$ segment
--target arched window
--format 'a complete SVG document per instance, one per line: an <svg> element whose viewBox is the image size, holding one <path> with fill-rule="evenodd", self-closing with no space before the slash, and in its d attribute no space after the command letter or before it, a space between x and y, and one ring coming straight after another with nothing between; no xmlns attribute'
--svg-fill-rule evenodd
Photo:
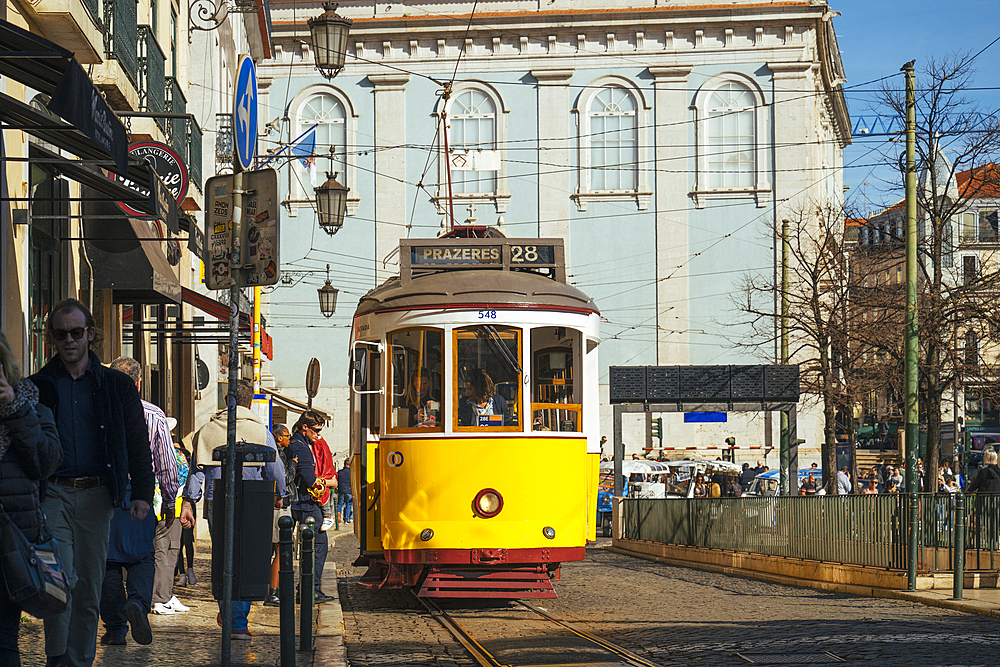
<svg viewBox="0 0 1000 667"><path fill-rule="evenodd" d="M577 100L573 113L578 114L578 185L572 197L580 211L585 211L590 201L635 201L639 210L647 210L652 194L647 184L647 170L641 166L646 161L644 144L650 143L640 140L643 132L648 132L646 125L646 114L648 110L640 89L626 79L615 76L607 76L590 83Z"/></svg>
<svg viewBox="0 0 1000 667"><path fill-rule="evenodd" d="M757 207L764 207L770 200L771 188L766 175L766 153L759 148L767 138L765 102L761 89L753 79L740 73L730 72L721 74L705 83L696 95L694 108L697 120L698 167L695 188L692 194L697 208L704 208L708 199L730 199L755 198Z"/></svg>
<svg viewBox="0 0 1000 667"><path fill-rule="evenodd" d="M626 89L615 86L607 86L594 96L589 106L587 124L589 129L590 151L590 191L595 192L635 191L637 179L637 124L635 100Z"/></svg>
<svg viewBox="0 0 1000 667"><path fill-rule="evenodd" d="M444 135L439 132L438 188L433 199L439 213L446 214L451 208L448 204L449 191L448 187L449 169L451 181L451 194L455 203L456 223L475 222L481 224L490 222L482 205L493 204L496 213L505 213L511 196L505 182L504 148L506 127L505 116L507 112L497 91L482 82L457 82L446 107L438 106L433 114L439 123L442 110L446 112L448 155L444 150ZM463 209L469 211L467 219L460 213Z"/></svg>
<svg viewBox="0 0 1000 667"><path fill-rule="evenodd" d="M450 122L449 148L452 154L452 191L457 194L493 194L496 190L497 169L467 170L468 167L491 166L482 162L476 165L476 159L484 150L493 153L497 150L496 131L496 109L491 99L480 90L470 89L456 95L449 106L448 115Z"/></svg>
<svg viewBox="0 0 1000 667"><path fill-rule="evenodd" d="M314 187L327 179L320 177L326 172L339 172L338 181L349 187L346 165L346 116L344 105L332 95L325 93L319 93L308 98L302 106L298 115L297 137L315 125L315 144L313 152L314 157L305 157L295 162L303 186Z"/></svg>
<svg viewBox="0 0 1000 667"><path fill-rule="evenodd" d="M286 202L292 216L298 207L312 208L315 200L314 188L327 180L326 172L337 173L337 180L348 187L347 215L355 215L360 204L360 191L356 186L355 161L352 156L356 145L357 115L349 98L340 90L327 84L314 84L302 89L288 105L293 140L302 137L290 151L295 157L288 172L289 186ZM315 125L315 143L310 147L310 130Z"/></svg>
<svg viewBox="0 0 1000 667"><path fill-rule="evenodd" d="M747 87L738 82L727 82L715 90L709 98L707 110L708 120L708 174L710 188L752 188L755 180L755 162L754 99Z"/></svg>

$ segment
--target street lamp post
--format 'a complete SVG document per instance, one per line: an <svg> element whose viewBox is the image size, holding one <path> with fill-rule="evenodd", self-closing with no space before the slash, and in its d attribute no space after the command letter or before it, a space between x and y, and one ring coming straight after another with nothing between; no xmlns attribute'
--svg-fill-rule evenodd
<svg viewBox="0 0 1000 667"><path fill-rule="evenodd" d="M342 70L345 64L347 43L352 21L336 14L337 4L329 1L323 3L324 13L317 17L309 19L308 23L312 41L316 67L326 79L332 79Z"/></svg>
<svg viewBox="0 0 1000 667"><path fill-rule="evenodd" d="M332 287L329 275L329 264L326 265L327 277L324 286L318 289L318 295L321 313L326 317L331 317L335 310L337 297L339 292L337 288Z"/></svg>

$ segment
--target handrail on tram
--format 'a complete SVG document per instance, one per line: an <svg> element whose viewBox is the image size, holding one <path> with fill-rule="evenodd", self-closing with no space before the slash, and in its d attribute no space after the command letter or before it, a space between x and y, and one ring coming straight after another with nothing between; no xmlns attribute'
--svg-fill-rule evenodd
<svg viewBox="0 0 1000 667"><path fill-rule="evenodd" d="M359 345L364 345L376 348L376 351L380 353L384 351L384 348L381 342L359 341L355 341L352 343L351 354L351 360L352 366L355 362L355 354ZM378 390L358 390L351 377L351 389L353 393L358 395L367 394L384 394L385 390L384 386L380 386Z"/></svg>

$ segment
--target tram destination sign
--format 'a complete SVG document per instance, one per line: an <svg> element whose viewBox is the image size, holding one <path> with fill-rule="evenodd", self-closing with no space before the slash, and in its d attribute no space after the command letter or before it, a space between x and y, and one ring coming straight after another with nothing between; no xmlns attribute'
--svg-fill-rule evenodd
<svg viewBox="0 0 1000 667"><path fill-rule="evenodd" d="M444 267L463 268L494 265L499 266L504 265L504 252L509 251L509 263L510 267L523 266L543 267L555 265L556 259L555 246L550 244L510 243L501 245L495 244L450 246L440 245L410 245L410 264L414 267Z"/></svg>

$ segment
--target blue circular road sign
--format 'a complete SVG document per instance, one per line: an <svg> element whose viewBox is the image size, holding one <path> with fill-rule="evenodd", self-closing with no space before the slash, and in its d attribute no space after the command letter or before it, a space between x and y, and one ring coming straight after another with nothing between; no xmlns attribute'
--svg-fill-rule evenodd
<svg viewBox="0 0 1000 667"><path fill-rule="evenodd" d="M233 117L235 150L237 162L242 170L248 170L252 165L256 152L258 116L258 90L255 64L249 56L243 55L240 60L236 76Z"/></svg>

